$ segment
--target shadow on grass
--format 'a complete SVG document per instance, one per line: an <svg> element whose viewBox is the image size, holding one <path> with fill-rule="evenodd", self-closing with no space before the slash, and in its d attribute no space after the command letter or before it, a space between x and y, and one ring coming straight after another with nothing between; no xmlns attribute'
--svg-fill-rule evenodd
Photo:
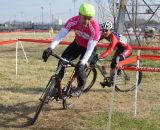
<svg viewBox="0 0 160 130"><path fill-rule="evenodd" d="M17 87L9 87L11 88L7 87L8 88L2 87L4 88L0 88L0 91L7 91L5 92L9 91L8 92L18 93L22 93L25 94L23 93L28 94L37 94L41 93L44 89L43 87L31 88Z"/></svg>
<svg viewBox="0 0 160 130"><path fill-rule="evenodd" d="M23 128L31 126L31 124L30 124L37 109L38 105L39 102L28 101L28 102L19 103L12 106L7 106L0 104L0 129L3 128L7 129L10 128ZM55 108L45 107L47 108L43 109L43 112L48 112L52 110L56 111L65 110L61 108L63 107ZM34 104L36 105L33 105Z"/></svg>
<svg viewBox="0 0 160 130"><path fill-rule="evenodd" d="M83 93L97 92L101 92L110 93L112 92L112 88L105 87L107 88L100 88L96 89L98 88L94 89L94 88L86 92Z"/></svg>
<svg viewBox="0 0 160 130"><path fill-rule="evenodd" d="M36 106L32 107L31 107L28 105L26 104L32 103L34 102L22 102L24 103L19 103L15 105L11 106L5 106L1 104L0 105L0 115L4 115L1 117L0 126L0 127L4 128L2 127L9 128L9 127L18 128L24 127L27 125L25 124L13 124L19 120L24 119L31 120L31 117L27 116L32 113L36 110Z"/></svg>
<svg viewBox="0 0 160 130"><path fill-rule="evenodd" d="M0 129L2 128L6 129L11 128L16 129L21 128L25 128L27 129L30 125L29 123L31 122L34 115L37 109L39 101L37 99L37 102L33 101L24 102L9 106L0 104ZM44 89L40 88L0 88L0 91L6 91L18 93L28 94L39 94ZM46 105L50 107L46 107L45 108L44 110L43 108L43 112L57 111L61 111L65 110L62 107L62 102L60 101L55 103L59 103L60 107L56 108L51 107L49 106L53 106L53 101L50 105L48 105ZM111 89L102 89L104 88L94 89L94 88L89 91L90 92L103 92L110 93L111 91ZM81 111L81 110L77 111L75 112L78 113ZM39 116L38 118L40 118Z"/></svg>

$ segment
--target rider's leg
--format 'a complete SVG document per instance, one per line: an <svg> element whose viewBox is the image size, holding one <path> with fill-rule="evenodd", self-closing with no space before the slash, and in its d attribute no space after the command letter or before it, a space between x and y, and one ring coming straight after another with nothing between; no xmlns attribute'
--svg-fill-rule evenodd
<svg viewBox="0 0 160 130"><path fill-rule="evenodd" d="M118 47L112 59L112 61L110 67L110 83L113 83L113 78L115 71L116 63L116 59L118 55L120 59L118 60L121 61L128 57L132 54L132 52L127 50L125 51L122 47ZM109 82L101 82L101 84L104 88L104 86L109 86L108 83ZM118 70L117 74L120 75L121 74L121 70Z"/></svg>
<svg viewBox="0 0 160 130"><path fill-rule="evenodd" d="M77 76L78 84L77 88L73 91L71 95L74 96L79 96L83 90L84 87L86 82L86 74L84 69L83 71L79 71L79 74ZM96 53L96 47L93 52L92 53L92 54L89 59L88 62L89 64L91 62ZM86 51L86 48L80 48L81 50L81 54L80 59L82 59Z"/></svg>
<svg viewBox="0 0 160 130"><path fill-rule="evenodd" d="M80 54L80 52L77 46L77 44L75 41L71 43L64 51L61 56L62 57L67 60L71 61L77 58ZM63 79L64 73L65 68L63 67L62 67L58 74L58 76L60 79L61 81ZM65 65L67 63L63 62L63 63L60 61L59 61L57 69L60 65L61 64Z"/></svg>
<svg viewBox="0 0 160 130"><path fill-rule="evenodd" d="M71 61L77 58L80 54L80 52L77 48L77 44L74 42L72 43L66 48L62 54L62 57L70 61ZM56 90L55 91L57 91L59 89L62 78L63 79L65 68L65 67L61 65L63 64L67 64L65 63L61 63L63 62L59 61L57 69L60 69L57 75L58 75L58 78L54 87ZM52 94L53 97L55 95L53 94ZM54 89L53 92L54 93Z"/></svg>
<svg viewBox="0 0 160 130"><path fill-rule="evenodd" d="M121 47L117 49L119 50L117 51L116 52L120 59L118 60L121 61L125 59L132 55L132 48L128 49L124 49ZM121 70L118 70L117 74L120 75L121 74Z"/></svg>
<svg viewBox="0 0 160 130"><path fill-rule="evenodd" d="M86 80L86 74L84 70L81 74L80 72L80 75L78 76L79 84L78 82L78 87L84 88L84 87ZM96 54L97 47L96 49L96 46L92 53L88 61L88 64L90 64ZM82 55L81 53L80 59L82 59L86 51L86 48L82 50Z"/></svg>
<svg viewBox="0 0 160 130"><path fill-rule="evenodd" d="M119 54L121 55L118 55L112 58L111 66L110 73L110 80L113 81L113 77L115 73L115 70L117 62L116 60L118 56L119 57L119 61L121 61L125 59L125 56L123 54ZM119 69L117 74L119 75L121 73L121 69L120 71Z"/></svg>
<svg viewBox="0 0 160 130"><path fill-rule="evenodd" d="M79 47L75 41L73 42L66 48L62 54L62 57L66 59L67 60L71 61L77 58L78 58L81 53L79 49ZM63 75L61 76L63 79L64 72Z"/></svg>
<svg viewBox="0 0 160 130"><path fill-rule="evenodd" d="M110 77L113 77L115 71L116 63L116 59L118 55L120 59L118 60L120 61L125 59L125 54L124 56L120 54L122 54L123 51L124 53L124 48L121 46L117 46L116 52L114 53L110 67L111 68L110 71Z"/></svg>

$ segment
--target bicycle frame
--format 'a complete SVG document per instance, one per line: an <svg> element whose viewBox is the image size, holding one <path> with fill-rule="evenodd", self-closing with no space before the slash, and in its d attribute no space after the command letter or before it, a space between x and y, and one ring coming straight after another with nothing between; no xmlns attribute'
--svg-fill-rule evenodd
<svg viewBox="0 0 160 130"><path fill-rule="evenodd" d="M102 66L100 63L96 63L95 66L96 69L97 67L103 77L105 81L106 79L108 82L108 77L110 76L107 77L106 73L105 75L102 69L103 64ZM108 72L107 73L108 75Z"/></svg>
<svg viewBox="0 0 160 130"><path fill-rule="evenodd" d="M58 92L58 98L63 99L63 91L61 81L59 77L59 73L60 71L63 67L66 68L70 67L74 67L77 66L73 63L55 54L52 54L52 56L53 56L60 60L60 64L57 69L54 75L51 76L49 81L46 86L46 87L43 91L42 95L41 95L40 99L41 101L46 90L49 85L53 80L53 79L57 79L55 80L60 82L57 83L59 84L58 87L59 85ZM73 71L69 79L69 81L68 81L66 86L70 86L70 85L75 78L75 71ZM62 63L64 62L68 63L66 64ZM67 90L68 92L69 87L66 88L68 88Z"/></svg>
<svg viewBox="0 0 160 130"><path fill-rule="evenodd" d="M64 93L63 98L64 98L69 95L68 94L68 93L70 89L71 85L71 84L74 80L76 77L75 71L73 71L70 77L68 83L67 81L66 88L65 86L63 91L67 93Z"/></svg>
<svg viewBox="0 0 160 130"><path fill-rule="evenodd" d="M53 101L55 99L57 102L59 98L60 99L61 99L63 104L63 108L65 109L73 104L74 104L75 101L73 100L74 102L73 103L71 102L69 106L68 102L69 98L70 98L68 94L69 90L70 90L71 84L74 80L76 76L75 71L73 71L70 77L68 83L67 81L67 86L62 89L61 80L59 80L59 72L61 71L62 67L75 67L77 66L73 63L55 54L52 54L52 56L53 56L60 60L60 64L57 69L54 75L51 76L48 83L47 84L47 85L42 94L40 98L40 102L38 106L35 114L33 118L29 124L32 125L34 124L38 117L44 105L44 104L48 104L50 102L48 101ZM58 95L57 92L56 93L57 95L50 95L53 91L56 83L57 83L58 80L59 82ZM68 99L66 98L69 97Z"/></svg>
<svg viewBox="0 0 160 130"><path fill-rule="evenodd" d="M89 66L86 72L88 72L87 76L89 76L91 74L93 75L88 78L92 79L90 84L87 84L85 87L84 92L86 92L90 90L94 84L96 80L97 76L97 71L98 69L103 77L103 82L100 82L101 86L104 88L105 86L110 87L113 85L113 81L114 77L112 77L110 78L109 74L108 74L105 72L104 71L101 64L99 63L94 63L96 64L91 64L90 68ZM135 73L133 71L129 72L125 71L126 70L121 70L120 73L118 71L117 77L116 86L115 86L117 91L123 92L127 92L135 89ZM142 72L139 71L139 77L138 84L140 84L142 77ZM136 65L133 64L129 64L125 66L132 66L132 67Z"/></svg>
<svg viewBox="0 0 160 130"><path fill-rule="evenodd" d="M52 56L53 56L60 60L60 64L57 70L56 71L54 76L55 76L57 81L59 81L59 85L57 86L59 86L58 90L58 94L59 98L63 98L64 94L63 96L63 91L66 91L61 88L63 87L62 86L61 81L58 75L59 75L59 73L63 66L65 68L71 67L75 67L76 65L73 63L55 54L52 54ZM67 85L67 89L66 92L68 92L69 88L70 88L70 84L72 83L75 78L75 71L73 71L69 79L69 82L68 80L66 87ZM68 63L66 64L62 63L64 62Z"/></svg>

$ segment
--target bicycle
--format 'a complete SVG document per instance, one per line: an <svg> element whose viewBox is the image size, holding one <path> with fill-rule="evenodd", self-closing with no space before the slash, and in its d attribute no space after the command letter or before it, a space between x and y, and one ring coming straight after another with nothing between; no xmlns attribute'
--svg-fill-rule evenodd
<svg viewBox="0 0 160 130"><path fill-rule="evenodd" d="M67 83L63 89L60 81L59 85L60 83L58 90L53 95L53 88L55 91L55 85L56 85L59 78L58 74L62 67L67 67L65 68L71 67L75 68L76 66L77 65L55 54L53 54L51 55L60 60L60 64L57 69L54 75L51 76L50 79L47 84L46 87L43 92L40 98L39 97L40 102L38 106L35 114L30 124L33 125L37 119L45 104L47 104L52 101L57 101L61 100L63 105L63 109L69 109L73 107L77 101L79 97L80 96L74 97L73 97L70 95L72 91L75 87L77 84L76 78L76 74L74 70L73 71L70 77L68 82Z"/></svg>
<svg viewBox="0 0 160 130"><path fill-rule="evenodd" d="M127 71L123 70L119 71L118 69L118 72L115 88L116 91L124 92L133 91L136 87L135 83L136 79L136 72L134 71ZM90 75L92 75L92 79L89 85L85 85L83 92L88 92L93 86L97 78L97 68L100 72L100 73L103 77L103 82L100 82L100 85L104 88L105 86L110 87L113 85L113 82L110 82L110 78L108 74L105 72L104 71L103 67L100 63L96 62L97 63L92 64L86 69L87 77ZM138 71L138 86L141 82L142 78L142 72L140 71ZM124 65L127 67L136 67L136 65L130 64L128 65ZM105 81L105 85L103 84ZM114 79L113 76L112 79ZM87 79L88 81L88 78Z"/></svg>

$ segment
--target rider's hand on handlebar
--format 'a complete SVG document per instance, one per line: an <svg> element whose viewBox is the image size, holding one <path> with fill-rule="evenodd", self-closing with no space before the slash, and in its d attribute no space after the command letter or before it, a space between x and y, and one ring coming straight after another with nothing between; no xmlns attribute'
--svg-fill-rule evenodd
<svg viewBox="0 0 160 130"><path fill-rule="evenodd" d="M50 48L46 48L48 49L45 49L43 53L42 58L44 61L45 62L47 62L48 57L52 54L52 49Z"/></svg>

